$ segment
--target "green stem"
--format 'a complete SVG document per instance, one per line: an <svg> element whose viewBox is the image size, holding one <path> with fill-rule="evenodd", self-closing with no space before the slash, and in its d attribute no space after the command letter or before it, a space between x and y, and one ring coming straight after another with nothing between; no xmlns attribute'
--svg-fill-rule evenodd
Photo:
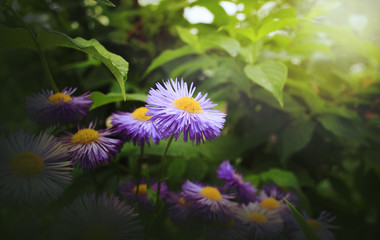
<svg viewBox="0 0 380 240"><path fill-rule="evenodd" d="M137 168L136 172L137 180L136 190L135 197L135 202L137 203L138 194L139 192L139 188L141 181L142 162L144 154L144 145L142 145L140 149L140 157L138 159L137 164Z"/></svg>
<svg viewBox="0 0 380 240"><path fill-rule="evenodd" d="M11 6L6 5L9 10L13 15L17 17L19 21L23 24L24 27L28 32L32 38L36 46L37 51L41 60L42 65L44 72L50 83L50 84L55 92L59 92L59 90L50 72L47 62L45 53L42 49L35 34L32 29L28 26L20 15L14 10L10 7Z"/></svg>
<svg viewBox="0 0 380 240"><path fill-rule="evenodd" d="M174 137L174 133L168 140L167 144L162 157L161 162L160 172L158 184L157 191L156 201L156 205L155 208L157 209L160 195L161 187L162 177L163 175L165 162L167 154L168 151Z"/></svg>

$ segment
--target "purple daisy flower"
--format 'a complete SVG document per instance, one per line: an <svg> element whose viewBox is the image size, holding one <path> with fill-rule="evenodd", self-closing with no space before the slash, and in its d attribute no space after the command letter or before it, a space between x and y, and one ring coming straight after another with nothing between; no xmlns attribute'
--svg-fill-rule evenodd
<svg viewBox="0 0 380 240"><path fill-rule="evenodd" d="M119 192L126 198L129 203L134 203L136 198L137 185L134 181L130 180L125 180L123 185L118 187ZM145 179L142 179L140 185L139 183L137 200L139 204L143 206L146 210L150 211L153 210L153 206L149 201L147 195L147 190L149 186L148 185ZM168 194L168 190L167 186L164 181L161 184L161 190L160 197L164 200L166 200ZM156 192L157 192L158 181L154 183L149 187Z"/></svg>
<svg viewBox="0 0 380 240"><path fill-rule="evenodd" d="M119 152L123 144L121 140L112 138L114 133L110 129L102 130L97 130L93 129L94 125L91 121L88 128L78 128L78 131L74 134L69 133L69 135L62 137L62 141L68 149L68 151L70 158L74 164L78 164L80 168L85 169L94 169L98 165L105 163L108 164L109 162L109 158L112 158L115 154Z"/></svg>
<svg viewBox="0 0 380 240"><path fill-rule="evenodd" d="M190 215L190 205L183 195L183 192L179 193L169 192L166 201L169 205L169 213L171 216L173 220L180 221L184 221L188 219Z"/></svg>
<svg viewBox="0 0 380 240"><path fill-rule="evenodd" d="M250 234L253 238L258 240L265 239L274 239L282 233L283 229L283 221L279 211L270 211L267 209L263 208L257 203L250 203L247 205L242 205L237 214L238 219L242 221L243 223L247 224Z"/></svg>
<svg viewBox="0 0 380 240"><path fill-rule="evenodd" d="M334 234L329 230L332 229L337 229L340 227L332 225L330 223L335 220L336 217L325 211L322 211L318 218L317 219L313 219L309 217L306 213L303 213L304 219L315 232L319 238L319 239L324 240L334 240L335 238ZM297 240L305 240L307 239L301 229L298 226L298 228L292 235L292 239Z"/></svg>
<svg viewBox="0 0 380 240"><path fill-rule="evenodd" d="M136 109L131 113L127 112L118 112L111 115L111 124L114 128L117 134L122 138L127 141L132 140L133 144L143 146L145 143L149 145L149 139L151 139L154 143L158 144L160 139L162 138L152 121L150 121L151 116L146 116L145 113L149 110L145 107L141 107Z"/></svg>
<svg viewBox="0 0 380 240"><path fill-rule="evenodd" d="M207 97L207 94L203 95L199 92L194 99L193 96L195 89L192 82L189 88L187 83L182 80L178 83L177 79L163 82L163 86L159 83L156 84L157 89L151 89L148 94L147 103L147 108L150 110L145 114L152 116L152 120L156 125L163 137L170 137L174 134L176 141L181 133L184 132L184 141L187 142L188 138L192 141L196 140L197 145L206 140L210 141L216 137L220 136L225 120L225 114L217 110L212 110L216 105L211 102Z"/></svg>
<svg viewBox="0 0 380 240"><path fill-rule="evenodd" d="M275 185L264 185L262 188L261 192L260 190L260 197L259 197L261 200L265 198L270 197L274 198L278 200L283 200L281 199L285 198L294 205L298 202L299 197L294 193L288 191L288 188L283 187L281 188Z"/></svg>
<svg viewBox="0 0 380 240"><path fill-rule="evenodd" d="M119 200L119 198L113 195L108 198L105 193L98 197L94 194L86 195L80 197L67 206L62 209L58 216L59 220L53 231L54 236L51 236L52 239L71 239L75 240L110 239L142 239L142 232L143 228L140 224L136 214L132 207Z"/></svg>
<svg viewBox="0 0 380 240"><path fill-rule="evenodd" d="M229 188L233 188L236 189L237 193L241 200L244 204L248 204L249 202L253 202L255 201L257 196L256 195L257 190L248 182L244 182L242 175L240 174L233 168L228 160L226 160L220 164L217 173L218 178L224 180L228 186Z"/></svg>
<svg viewBox="0 0 380 240"><path fill-rule="evenodd" d="M87 92L79 96L71 96L78 88L65 88L62 92L54 93L53 90L43 90L39 93L37 93L30 97L26 97L26 109L27 113L32 120L40 124L45 125L67 124L76 122L79 119L84 117L89 113L89 109L93 102L90 98L90 94L91 93Z"/></svg>
<svg viewBox="0 0 380 240"><path fill-rule="evenodd" d="M217 188L210 186L204 186L191 182L188 179L182 187L184 199L188 200L191 210L194 215L202 218L208 220L216 220L223 221L231 219L234 211L238 204L229 200L229 199L233 198L231 195L221 194Z"/></svg>
<svg viewBox="0 0 380 240"><path fill-rule="evenodd" d="M63 144L59 142L57 138L46 133L40 133L37 137L21 130L9 135L8 138L4 137L0 137L0 151L2 155L0 159L0 198L5 201L11 202L39 203L49 199L48 197L58 198L62 192L65 184L69 183L71 179L71 163L68 158L67 149Z"/></svg>

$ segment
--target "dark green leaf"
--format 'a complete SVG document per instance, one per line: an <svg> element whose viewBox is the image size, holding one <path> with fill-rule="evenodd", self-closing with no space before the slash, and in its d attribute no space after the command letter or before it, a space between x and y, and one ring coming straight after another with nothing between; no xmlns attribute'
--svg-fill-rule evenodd
<svg viewBox="0 0 380 240"><path fill-rule="evenodd" d="M337 117L332 115L321 115L317 117L318 121L323 125L323 127L334 134L339 137L347 138L361 142L365 141L364 140L361 134L361 133L354 123L346 119Z"/></svg>
<svg viewBox="0 0 380 240"><path fill-rule="evenodd" d="M19 47L25 47L33 50L37 50L37 48L35 43L30 35L26 29L20 28L10 28L0 24L0 30L1 34L0 41L0 48L8 47L12 46Z"/></svg>
<svg viewBox="0 0 380 240"><path fill-rule="evenodd" d="M91 110L109 103L122 101L124 99L121 93L110 93L106 95L100 92L95 91L91 93L91 97L93 101L93 103L90 109ZM126 96L126 100L134 101L138 101L145 102L147 96L144 94L132 93L130 94L125 94Z"/></svg>
<svg viewBox="0 0 380 240"><path fill-rule="evenodd" d="M307 239L308 240L319 240L319 238L309 225L304 219L298 211L298 210L294 208L290 202L289 202L284 198L285 201L289 207L292 213L292 214L296 220L302 231L305 235Z"/></svg>
<svg viewBox="0 0 380 240"><path fill-rule="evenodd" d="M171 178L177 179L181 177L182 177L186 170L187 162L186 160L182 158L178 158L171 162L168 168L168 177Z"/></svg>
<svg viewBox="0 0 380 240"><path fill-rule="evenodd" d="M115 7L117 7L109 0L95 0L97 3L108 6Z"/></svg>
<svg viewBox="0 0 380 240"><path fill-rule="evenodd" d="M125 86L125 82L127 79L127 75L129 68L128 62L118 55L110 52L103 47L98 41L94 39L88 40L78 37L73 39L62 33L48 29L42 28L38 35L38 40L41 46L42 50L44 50L48 48L57 46L73 48L84 52L91 55L96 58L103 62L113 74L116 78L119 84L124 101L126 99Z"/></svg>
<svg viewBox="0 0 380 240"><path fill-rule="evenodd" d="M262 63L258 65L245 65L244 71L248 78L252 80L255 83L259 85L267 90L272 93L282 107L283 105L283 96L282 92L284 87L287 76L287 67L280 62L272 61L268 61Z"/></svg>
<svg viewBox="0 0 380 240"><path fill-rule="evenodd" d="M186 177L191 180L202 180L205 176L206 175L208 170L208 166L205 162L198 158L194 159L192 159L188 161L186 172Z"/></svg>

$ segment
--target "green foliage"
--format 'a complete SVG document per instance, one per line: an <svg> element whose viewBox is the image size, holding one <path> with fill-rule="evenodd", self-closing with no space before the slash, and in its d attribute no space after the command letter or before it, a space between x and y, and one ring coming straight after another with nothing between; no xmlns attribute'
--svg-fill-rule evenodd
<svg viewBox="0 0 380 240"><path fill-rule="evenodd" d="M316 234L309 225L304 219L299 212L295 209L291 203L290 203L285 199L284 199L286 203L289 207L292 213L298 224L302 230L308 240L319 240L318 236Z"/></svg>

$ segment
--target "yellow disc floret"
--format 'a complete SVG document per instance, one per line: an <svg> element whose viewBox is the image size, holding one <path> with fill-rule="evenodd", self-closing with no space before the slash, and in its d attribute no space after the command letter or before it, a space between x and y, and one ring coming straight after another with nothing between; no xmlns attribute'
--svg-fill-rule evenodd
<svg viewBox="0 0 380 240"><path fill-rule="evenodd" d="M201 195L202 195L207 198L213 201L219 201L223 198L222 197L218 189L214 188L215 187L206 186L200 191Z"/></svg>
<svg viewBox="0 0 380 240"><path fill-rule="evenodd" d="M314 219L311 219L307 220L307 222L313 230L317 231L321 231L322 230L322 226L320 222Z"/></svg>
<svg viewBox="0 0 380 240"><path fill-rule="evenodd" d="M253 213L249 215L248 218L255 222L260 223L268 222L267 221L267 219L263 214L259 213Z"/></svg>
<svg viewBox="0 0 380 240"><path fill-rule="evenodd" d="M56 104L69 101L72 99L70 96L64 93L56 93L50 96L49 97L47 101L47 103L56 103Z"/></svg>
<svg viewBox="0 0 380 240"><path fill-rule="evenodd" d="M272 198L267 198L263 200L260 204L261 207L268 209L274 209L279 207L279 203L276 199Z"/></svg>
<svg viewBox="0 0 380 240"><path fill-rule="evenodd" d="M72 136L71 141L72 143L79 144L88 144L94 142L98 140L100 136L98 132L99 131L97 131L93 129L82 129L80 130Z"/></svg>
<svg viewBox="0 0 380 240"><path fill-rule="evenodd" d="M174 101L173 102L174 106L181 110L186 111L190 113L202 113L203 111L198 101L191 97L182 97Z"/></svg>
<svg viewBox="0 0 380 240"><path fill-rule="evenodd" d="M138 195L145 195L147 191L147 184L140 184L139 187L138 191ZM134 186L132 190L133 193L136 194L137 188L137 186Z"/></svg>
<svg viewBox="0 0 380 240"><path fill-rule="evenodd" d="M10 166L13 172L21 176L26 177L35 177L40 176L43 171L44 171L45 165L43 159L34 153L30 152L23 152L17 154L13 156L10 162Z"/></svg>
<svg viewBox="0 0 380 240"><path fill-rule="evenodd" d="M145 114L148 110L148 108L144 107L140 107L133 111L132 116L134 118L137 120L142 121L146 121L150 119L152 117L150 116L146 116Z"/></svg>

